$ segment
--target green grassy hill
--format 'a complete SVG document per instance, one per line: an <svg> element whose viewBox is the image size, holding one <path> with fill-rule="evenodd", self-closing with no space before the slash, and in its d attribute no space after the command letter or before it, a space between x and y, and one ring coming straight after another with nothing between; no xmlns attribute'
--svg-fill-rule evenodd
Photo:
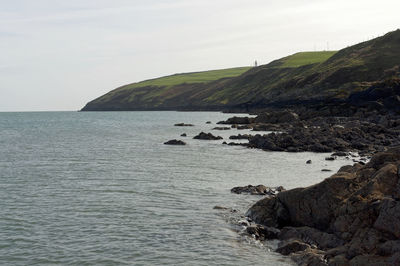
<svg viewBox="0 0 400 266"><path fill-rule="evenodd" d="M198 83L205 83L217 80L223 78L233 77L238 76L250 69L252 67L239 67L237 68L223 69L189 73L176 74L159 78L152 79L136 83L134 83L121 87L121 89L130 89L149 86L172 86L187 83L187 84Z"/></svg>
<svg viewBox="0 0 400 266"><path fill-rule="evenodd" d="M381 37L346 48L339 51L307 52L297 53L293 55L276 60L266 65L249 68L238 68L174 75L127 85L116 89L88 103L82 110L86 111L109 110L223 110L239 106L255 106L259 107L273 105L294 104L300 102L327 99L340 99L348 97L351 93L365 89L375 82L394 75L399 75L400 61L400 30L396 30Z"/></svg>
<svg viewBox="0 0 400 266"><path fill-rule="evenodd" d="M280 59L272 62L268 65L271 67L290 68L313 64L320 63L325 61L335 54L338 51L318 51L314 52L300 52Z"/></svg>

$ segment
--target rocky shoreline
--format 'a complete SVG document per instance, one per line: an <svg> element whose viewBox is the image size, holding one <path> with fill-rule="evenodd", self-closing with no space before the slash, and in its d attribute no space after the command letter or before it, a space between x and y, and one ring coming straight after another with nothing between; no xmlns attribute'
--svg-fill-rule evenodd
<svg viewBox="0 0 400 266"><path fill-rule="evenodd" d="M246 213L246 220L240 220L240 226L245 226L247 234L260 241L275 239L280 241L275 251L289 256L299 265L400 265L400 113L361 109L349 116L334 116L326 115L306 109L302 110L265 110L254 117L233 117L217 123L225 126L212 128L218 130L237 129L247 129L254 132L263 131L272 131L266 134L241 134L229 136L229 140L248 140L248 143L224 142L222 144L237 145L271 151L333 153L324 159L330 161L340 157L346 157L353 160L354 164L341 167L337 173L317 184L309 187L286 190L281 187L269 188L262 185L238 187L233 188L230 192L239 194L244 193L265 197L253 205ZM202 132L193 139L219 140L223 137ZM214 209L226 209L217 205ZM356 160L355 153L362 157ZM308 164L312 164L311 160L304 160ZM320 171L330 171L328 168Z"/></svg>
<svg viewBox="0 0 400 266"><path fill-rule="evenodd" d="M273 131L269 134L243 135L231 136L230 139L248 139L250 143L240 144L248 147L261 149L269 151L304 152L359 152L360 154L369 155L383 151L389 147L400 145L400 117L394 114L393 115L372 113L364 117L324 117L308 118L303 114L298 114L289 110L275 111L263 112L254 118L248 117L232 117L225 121L220 121L219 124L229 124L236 128L245 125L255 131Z"/></svg>
<svg viewBox="0 0 400 266"><path fill-rule="evenodd" d="M260 240L279 239L280 242L276 251L284 255L289 255L299 265L400 265L400 146L374 155L369 163L362 165L358 163L351 165L343 166L337 173L317 184L306 188L298 188L279 192L275 195L269 194L250 208L245 215L250 223L246 230L253 237Z"/></svg>

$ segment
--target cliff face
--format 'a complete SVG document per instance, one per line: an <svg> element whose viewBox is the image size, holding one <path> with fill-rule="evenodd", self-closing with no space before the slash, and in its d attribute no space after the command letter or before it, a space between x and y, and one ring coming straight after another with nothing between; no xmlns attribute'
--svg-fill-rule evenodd
<svg viewBox="0 0 400 266"><path fill-rule="evenodd" d="M318 52L300 53L274 61L267 65L253 68L244 68L175 75L149 81L127 85L112 91L88 103L82 110L87 111L112 110L206 110L257 109L271 106L282 107L329 102L339 102L347 99L351 94L364 91L376 83L386 79L400 76L400 30L396 30L381 37L346 48L336 52Z"/></svg>
<svg viewBox="0 0 400 266"><path fill-rule="evenodd" d="M281 192L277 196L263 199L250 208L247 214L252 220L260 224L281 229L279 237L283 242L278 250L288 254L292 254L299 264L306 264L311 261L320 265L398 265L400 261L400 147L375 155L367 165L344 166L337 173L318 184L304 188L299 188ZM301 245L301 250L289 249Z"/></svg>

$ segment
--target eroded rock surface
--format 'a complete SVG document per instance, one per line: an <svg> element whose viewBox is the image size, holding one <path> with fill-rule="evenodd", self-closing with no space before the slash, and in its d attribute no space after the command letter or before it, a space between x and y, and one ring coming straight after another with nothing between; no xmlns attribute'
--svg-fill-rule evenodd
<svg viewBox="0 0 400 266"><path fill-rule="evenodd" d="M247 186L240 187L235 187L231 189L232 194L233 193L240 194L245 193L255 195L268 195L273 196L281 192L286 190L281 186L277 187L267 187L263 185L256 185L258 186L249 185Z"/></svg>

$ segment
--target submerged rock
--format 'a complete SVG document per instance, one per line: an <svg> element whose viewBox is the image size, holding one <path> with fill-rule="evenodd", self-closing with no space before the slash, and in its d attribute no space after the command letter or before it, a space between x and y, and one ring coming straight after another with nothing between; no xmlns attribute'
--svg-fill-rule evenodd
<svg viewBox="0 0 400 266"><path fill-rule="evenodd" d="M228 127L215 127L211 130L229 130L232 128Z"/></svg>
<svg viewBox="0 0 400 266"><path fill-rule="evenodd" d="M214 206L213 209L220 210L230 210L231 208L220 206L216 205L218 206Z"/></svg>
<svg viewBox="0 0 400 266"><path fill-rule="evenodd" d="M170 140L164 143L166 145L186 145L186 143L180 140L172 139L174 140Z"/></svg>
<svg viewBox="0 0 400 266"><path fill-rule="evenodd" d="M195 126L192 124L178 123L173 126L187 127L190 126Z"/></svg>
<svg viewBox="0 0 400 266"><path fill-rule="evenodd" d="M210 133L206 133L202 132L200 133L198 134L200 135L195 136L194 139L207 140L218 140L223 139L223 138L219 136L215 136Z"/></svg>
<svg viewBox="0 0 400 266"><path fill-rule="evenodd" d="M269 196L275 195L282 191L286 191L285 190L282 186L276 187L267 187L263 185L251 186L253 185L249 185L247 186L239 187L235 187L231 189L231 192L236 194L247 193L253 195L271 195Z"/></svg>

